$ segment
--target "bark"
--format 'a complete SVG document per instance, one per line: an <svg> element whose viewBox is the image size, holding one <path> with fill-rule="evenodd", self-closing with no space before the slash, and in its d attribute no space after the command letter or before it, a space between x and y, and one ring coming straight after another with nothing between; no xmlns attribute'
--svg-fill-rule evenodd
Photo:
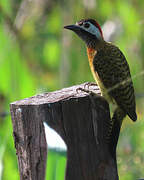
<svg viewBox="0 0 144 180"><path fill-rule="evenodd" d="M91 93L89 94L85 92L76 90L80 87L84 88L84 84L75 86L57 91L38 95L26 99L11 103L11 112L13 124L13 132L18 159L21 180L25 179L40 180L44 179L45 173L46 157L47 151L43 123L41 122L46 122L51 127L58 132L65 142L67 146L67 162L65 180L117 180L118 178L116 159L115 158L116 154L111 154L110 151L111 148L108 143L107 137L109 129L110 118L109 107L107 102L100 96L100 92L97 86L90 88L97 94Z"/></svg>

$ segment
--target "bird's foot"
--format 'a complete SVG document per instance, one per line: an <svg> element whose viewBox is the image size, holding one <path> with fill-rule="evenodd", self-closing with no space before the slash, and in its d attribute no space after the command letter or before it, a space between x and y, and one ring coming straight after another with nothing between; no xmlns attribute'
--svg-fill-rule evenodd
<svg viewBox="0 0 144 180"><path fill-rule="evenodd" d="M93 92L87 89L83 88L80 88L80 87L76 89L76 91L78 94L80 90L81 91L85 92L89 94Z"/></svg>
<svg viewBox="0 0 144 180"><path fill-rule="evenodd" d="M93 101L93 98L97 97L98 98L102 98L103 99L101 95L98 94L94 91L87 89L79 87L79 88L76 89L76 92L79 93L79 91L82 91L89 94L91 100Z"/></svg>
<svg viewBox="0 0 144 180"><path fill-rule="evenodd" d="M98 86L96 83L92 82L87 82L86 84L85 82L84 89L87 88L89 89L90 86Z"/></svg>
<svg viewBox="0 0 144 180"><path fill-rule="evenodd" d="M79 87L81 88L77 88L76 91L78 94L80 90L81 91L82 91L89 94L89 95L94 96L95 95L96 96L100 96L93 91L88 89L83 88Z"/></svg>
<svg viewBox="0 0 144 180"><path fill-rule="evenodd" d="M103 100L102 96L101 96L95 92L94 91L82 88L77 88L76 91L78 94L80 90L81 91L82 91L89 94L90 99L92 103L93 107L95 107L95 98L102 98Z"/></svg>

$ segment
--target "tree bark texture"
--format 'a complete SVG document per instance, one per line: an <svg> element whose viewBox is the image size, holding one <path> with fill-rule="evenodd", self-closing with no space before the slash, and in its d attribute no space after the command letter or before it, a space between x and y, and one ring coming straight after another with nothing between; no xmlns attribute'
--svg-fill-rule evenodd
<svg viewBox="0 0 144 180"><path fill-rule="evenodd" d="M110 118L109 107L107 102L100 96L100 92L97 86L90 87L90 89L96 93L87 93L77 89L80 88L89 88L84 84L79 85L53 92L37 95L26 99L11 103L11 112L13 127L13 133L18 160L21 180L43 180L45 175L45 171L47 150L43 122L45 122L61 136L67 145L67 162L65 178L67 180L118 180L117 166L115 157L116 155L109 152L111 148L108 143L107 137L109 129Z"/></svg>

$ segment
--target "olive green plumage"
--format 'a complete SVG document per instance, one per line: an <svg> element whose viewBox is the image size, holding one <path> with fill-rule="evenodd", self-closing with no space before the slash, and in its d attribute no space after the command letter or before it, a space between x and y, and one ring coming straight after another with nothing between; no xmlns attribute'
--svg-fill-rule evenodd
<svg viewBox="0 0 144 180"><path fill-rule="evenodd" d="M105 42L102 47L98 49L93 61L94 70L97 72L106 90L109 95L124 112L126 114L134 121L137 119L136 113L135 111L136 107L135 102L135 98L133 84L131 79L130 70L127 62L123 54L119 49L119 48L110 43Z"/></svg>

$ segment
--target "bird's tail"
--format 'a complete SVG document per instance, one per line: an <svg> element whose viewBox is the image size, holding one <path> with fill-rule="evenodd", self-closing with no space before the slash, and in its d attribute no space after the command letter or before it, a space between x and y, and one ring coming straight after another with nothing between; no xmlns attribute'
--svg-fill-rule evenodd
<svg viewBox="0 0 144 180"><path fill-rule="evenodd" d="M126 115L126 114L123 110L118 107L117 107L115 111L114 112L112 119L112 128L110 137L109 146L110 152L113 157L116 158L116 148L118 141L119 136L122 123L123 120Z"/></svg>

